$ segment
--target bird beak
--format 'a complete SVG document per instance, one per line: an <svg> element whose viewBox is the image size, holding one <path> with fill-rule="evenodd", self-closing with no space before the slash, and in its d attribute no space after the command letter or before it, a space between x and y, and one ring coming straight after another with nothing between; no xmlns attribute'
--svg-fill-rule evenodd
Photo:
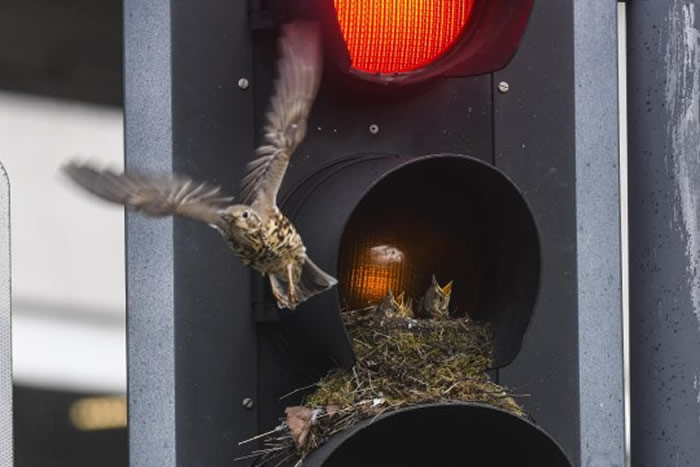
<svg viewBox="0 0 700 467"><path fill-rule="evenodd" d="M453 282L453 280L452 280L443 287L441 287L442 292L447 296L449 296L451 293Z"/></svg>

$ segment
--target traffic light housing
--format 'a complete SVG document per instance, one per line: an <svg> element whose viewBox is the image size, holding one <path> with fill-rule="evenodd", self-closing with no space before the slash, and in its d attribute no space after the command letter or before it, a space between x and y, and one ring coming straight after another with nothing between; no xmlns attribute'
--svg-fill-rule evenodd
<svg viewBox="0 0 700 467"><path fill-rule="evenodd" d="M567 281L563 271L575 269L574 249L566 248L575 243L575 203L571 122L571 89L559 85L561 78L545 64L553 60L552 51L532 50L526 70L540 63L548 68L540 82L515 77L524 71L510 68L512 88L505 94L492 74L485 74L482 62L472 70L406 78L387 75L372 82L341 66L334 54L347 58L331 9L333 2L300 2L291 7L269 10L279 24L300 16L322 22L327 39L325 75L311 115L307 137L292 160L280 196L280 206L298 228L314 261L340 279L339 287L302 305L293 315L284 313L276 325L262 324L275 329L273 338L261 333L261 340L285 341L285 351L273 343L268 353L263 345L260 356L263 371L278 375L264 386L276 386L265 405L278 414L295 400L279 401L279 395L306 386L335 366L352 367L354 356L337 311L376 304L378 291L393 287L418 297L434 272L441 281L455 280L453 302L459 314L490 323L494 331L494 380L509 387L529 386L530 398L523 402L543 425L575 457L576 397L576 287L574 275ZM361 257L369 258L372 247L391 246L407 258L394 274L408 276L397 281L387 273L359 300L351 276L363 274L362 269L382 267L378 259L363 266ZM274 50L275 30L262 29L253 37L260 62L268 65L255 76L257 121L261 123L274 72L268 51ZM557 334L522 348L528 326L556 326ZM525 38L557 33L550 27L541 27L535 11ZM310 375L301 372L285 381L273 367L300 367L314 369ZM531 377L545 366L550 374L534 389ZM546 102L545 125L528 117ZM509 10L520 8L529 13L530 2L512 2ZM540 402L539 397L555 389L561 396ZM505 60L491 63L491 73L506 64ZM527 375L510 378L512 366ZM274 306L269 293L263 293L269 310ZM535 305L538 293L550 299ZM507 58L515 52L516 41L510 35L512 48ZM523 30L515 15L513 28ZM527 41L518 53L528 53ZM570 57L557 57L561 66ZM529 159L531 166L516 166Z"/></svg>
<svg viewBox="0 0 700 467"><path fill-rule="evenodd" d="M415 74L367 78L348 71L347 59L333 54L343 45L341 34L328 32L332 1L252 1L248 7L218 3L207 12L190 2L173 2L172 11L160 12L172 21L172 157L166 157L165 168L236 187L261 133L273 79L278 25L295 18L315 19L323 25L326 62L321 88L310 117L308 135L292 159L278 200L282 210L295 223L316 263L342 281L337 288L305 302L294 312L278 311L261 278L236 265L212 233L179 219L152 238L170 238L174 268L169 271L174 291L174 384L177 457L186 466L206 447L213 464L248 452L234 443L275 427L286 406L298 404L306 388L333 366L352 366L354 356L341 321L340 310L372 296L372 281L397 280L411 289L435 272L441 281L453 279L458 312L492 324L496 336L494 381L526 396L521 402L543 432L576 466L586 452L593 410L588 405L591 361L604 346L586 340L596 325L580 315L581 308L598 317L587 301L593 280L582 273L582 252L593 248L579 241L590 234L582 211L591 180L585 179L587 163L577 134L585 127L576 117L585 105L576 102L575 26L582 23L571 1L474 2L495 5L485 13L512 12L523 36L514 41L512 31L484 29L484 37L495 39L494 60L469 58ZM148 280L137 252L152 246L142 233L152 228L131 217L129 229L132 310L143 309ZM151 164L149 158L137 154L144 144L132 115L144 84L127 80L127 163L133 167ZM377 272L377 260L387 251L410 258L401 278ZM130 380L132 393L153 376L142 371ZM147 341L142 331L133 320L130 327L131 343ZM145 360L144 352L131 345L131 362ZM605 400L610 418L617 418L619 405ZM149 421L137 415L133 434ZM131 57L148 55L133 44ZM354 287L352 277L371 277L360 281L360 290ZM130 413L138 413L139 401L134 398ZM385 248L372 259L372 247Z"/></svg>

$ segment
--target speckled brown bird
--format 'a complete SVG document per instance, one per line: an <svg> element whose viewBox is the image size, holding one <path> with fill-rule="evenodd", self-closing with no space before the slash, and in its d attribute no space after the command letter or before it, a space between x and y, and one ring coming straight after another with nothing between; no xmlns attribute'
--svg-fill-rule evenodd
<svg viewBox="0 0 700 467"><path fill-rule="evenodd" d="M449 281L444 287L440 286L434 274L430 285L425 293L418 302L416 309L414 311L417 317L425 318L444 319L449 318L449 305L453 281Z"/></svg>
<svg viewBox="0 0 700 467"><path fill-rule="evenodd" d="M64 168L65 173L76 183L99 197L143 212L152 216L178 215L205 222L219 231L243 263L268 276L273 294L280 308L294 309L299 303L334 286L338 281L314 264L308 257L302 240L292 224L279 210L276 203L277 195L291 156L306 134L307 118L316 95L321 75L321 46L317 24L306 22L295 22L284 26L279 44L278 76L267 118L263 143L256 151L258 158L249 163L242 183L239 203L233 204L233 198L222 194L220 187L178 176L161 177L132 172L120 174L107 170L98 170L85 164L69 163Z"/></svg>

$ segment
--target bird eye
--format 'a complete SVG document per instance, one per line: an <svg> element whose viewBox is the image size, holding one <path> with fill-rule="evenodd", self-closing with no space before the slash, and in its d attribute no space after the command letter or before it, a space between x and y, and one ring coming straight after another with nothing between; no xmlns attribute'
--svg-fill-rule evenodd
<svg viewBox="0 0 700 467"><path fill-rule="evenodd" d="M249 216L249 211L245 210L247 211L243 211L242 215L243 219L247 219Z"/></svg>

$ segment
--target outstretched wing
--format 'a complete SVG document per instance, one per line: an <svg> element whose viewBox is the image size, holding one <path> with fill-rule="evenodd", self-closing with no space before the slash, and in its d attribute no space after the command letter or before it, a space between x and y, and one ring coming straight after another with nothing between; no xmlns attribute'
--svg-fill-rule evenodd
<svg viewBox="0 0 700 467"><path fill-rule="evenodd" d="M242 203L251 204L262 213L276 205L276 197L291 156L304 137L306 132L308 115L318 89L321 73L321 53L320 36L317 24L310 22L295 22L285 25L279 44L281 57L278 62L279 77L277 78L265 129L264 142L256 151L257 158L248 164L247 172L242 181L240 198Z"/></svg>
<svg viewBox="0 0 700 467"><path fill-rule="evenodd" d="M220 210L231 205L233 198L223 195L219 187L205 183L196 182L186 177L163 177L151 176L134 172L121 174L108 170L99 170L85 164L69 163L62 169L74 182L100 198L138 210L152 216L178 215L205 222L212 225L221 225Z"/></svg>

